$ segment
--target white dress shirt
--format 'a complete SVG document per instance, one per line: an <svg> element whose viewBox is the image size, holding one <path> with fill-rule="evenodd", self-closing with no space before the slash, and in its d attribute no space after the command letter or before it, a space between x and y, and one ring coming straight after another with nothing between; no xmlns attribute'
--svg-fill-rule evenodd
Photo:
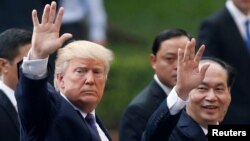
<svg viewBox="0 0 250 141"><path fill-rule="evenodd" d="M10 87L5 84L0 80L0 88L5 94L9 99L16 110L17 112L17 104L14 93L14 90L10 88Z"/></svg>
<svg viewBox="0 0 250 141"><path fill-rule="evenodd" d="M232 16L238 28L240 33L244 40L247 40L247 36L246 36L247 34L245 28L245 22L248 20L250 20L250 17L241 12L234 4L232 1L233 0L227 0L226 3L226 7L229 11L229 12Z"/></svg>

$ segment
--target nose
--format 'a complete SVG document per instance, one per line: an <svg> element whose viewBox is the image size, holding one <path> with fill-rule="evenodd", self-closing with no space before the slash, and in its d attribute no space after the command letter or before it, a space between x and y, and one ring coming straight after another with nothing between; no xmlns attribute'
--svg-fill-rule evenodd
<svg viewBox="0 0 250 141"><path fill-rule="evenodd" d="M212 90L209 90L207 94L206 99L210 101L215 101L216 99L216 95L214 91L215 90L210 89Z"/></svg>
<svg viewBox="0 0 250 141"><path fill-rule="evenodd" d="M85 76L85 84L89 85L93 85L94 83L94 75L92 71L88 71L88 72Z"/></svg>

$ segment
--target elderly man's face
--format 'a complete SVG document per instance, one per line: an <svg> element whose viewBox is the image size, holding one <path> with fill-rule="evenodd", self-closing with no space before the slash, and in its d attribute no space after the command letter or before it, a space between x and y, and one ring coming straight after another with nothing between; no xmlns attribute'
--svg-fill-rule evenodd
<svg viewBox="0 0 250 141"><path fill-rule="evenodd" d="M201 84L196 88L191 91L189 95L189 101L186 108L188 114L195 120L202 125L206 126L210 124L216 124L220 121L222 121L225 115L231 100L230 88L228 87L227 82L228 78L226 70L222 68L219 64L212 62L208 62L210 63L210 65L205 75L205 77Z"/></svg>
<svg viewBox="0 0 250 141"><path fill-rule="evenodd" d="M97 105L100 101L103 95L106 81L106 70L104 65L102 61L91 59L76 58L71 60L70 59L68 66L63 74L59 77L57 79L59 82L60 91L77 107L83 111L87 113L92 111Z"/></svg>

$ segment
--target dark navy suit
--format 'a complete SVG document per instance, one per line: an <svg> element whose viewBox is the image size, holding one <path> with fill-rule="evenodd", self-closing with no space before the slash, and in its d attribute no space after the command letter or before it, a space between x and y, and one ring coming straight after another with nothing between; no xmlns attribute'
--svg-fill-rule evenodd
<svg viewBox="0 0 250 141"><path fill-rule="evenodd" d="M119 137L119 141L136 141L141 140L141 138L142 134L145 129L148 119L159 106L162 102L162 101L166 99L167 95L166 94L156 81L153 79L148 85L148 86L143 89L132 101L128 106L124 112L120 123Z"/></svg>
<svg viewBox="0 0 250 141"><path fill-rule="evenodd" d="M207 141L207 139L202 129L199 124L195 121L183 110L176 115L171 115L169 109L168 109L166 101L165 100L149 119L146 129L143 135L142 141Z"/></svg>
<svg viewBox="0 0 250 141"><path fill-rule="evenodd" d="M19 141L19 128L18 117L17 112L9 99L4 93L4 92L0 90L0 141Z"/></svg>
<svg viewBox="0 0 250 141"><path fill-rule="evenodd" d="M91 136L91 134L86 122L78 113L67 100L64 99L51 85L47 83L47 78L39 80L33 80L25 77L20 70L20 76L19 80L15 94L17 100L17 104L21 123L21 141L94 141ZM97 122L107 137L111 140L111 139L106 129L101 122L97 116Z"/></svg>

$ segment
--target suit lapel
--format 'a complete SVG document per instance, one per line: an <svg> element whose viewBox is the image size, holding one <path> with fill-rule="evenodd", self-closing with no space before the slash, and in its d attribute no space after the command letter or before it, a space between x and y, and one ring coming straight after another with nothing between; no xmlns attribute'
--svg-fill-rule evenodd
<svg viewBox="0 0 250 141"><path fill-rule="evenodd" d="M178 127L182 132L186 136L191 138L195 141L205 141L207 140L205 135L199 124L192 119L185 111L183 111L178 124Z"/></svg>
<svg viewBox="0 0 250 141"><path fill-rule="evenodd" d="M161 101L157 101L161 103L166 97L167 96L163 90L155 80L151 80L153 81L150 83L150 89L153 96L154 97L155 97L159 100Z"/></svg>
<svg viewBox="0 0 250 141"><path fill-rule="evenodd" d="M224 8L221 14L223 14L219 17L223 17L225 22L221 23L221 26L219 27L222 27L223 35L225 39L222 40L225 41L225 46L228 48L222 51L228 50L231 54L233 52L237 53L241 52L241 58L243 54L244 55L248 57L249 55L249 53L247 45L240 32L236 24L236 23L231 15L227 9L228 8ZM235 34L230 34L233 33ZM230 50L231 49L233 50Z"/></svg>
<svg viewBox="0 0 250 141"><path fill-rule="evenodd" d="M16 111L10 100L8 98L1 89L0 91L0 106L2 106L5 110L7 114L13 122L13 123L15 126L17 130L18 131L19 131L19 127L18 116Z"/></svg>

